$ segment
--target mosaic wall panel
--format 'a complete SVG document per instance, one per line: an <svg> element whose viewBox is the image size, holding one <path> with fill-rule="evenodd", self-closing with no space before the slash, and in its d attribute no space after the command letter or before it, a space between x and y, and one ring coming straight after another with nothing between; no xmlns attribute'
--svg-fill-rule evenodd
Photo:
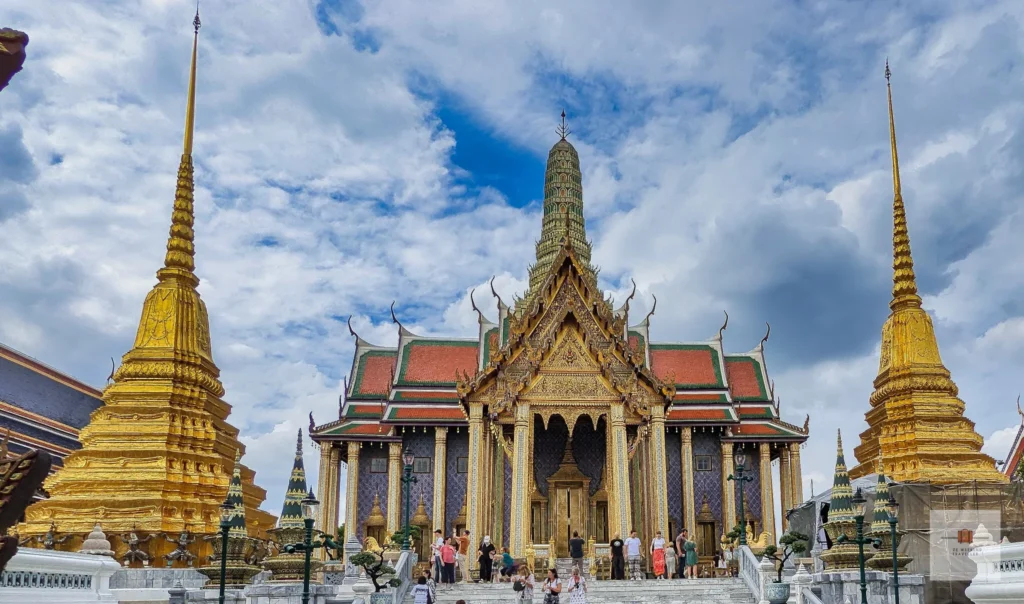
<svg viewBox="0 0 1024 604"><path fill-rule="evenodd" d="M469 435L467 429L455 430L449 429L447 440L446 465L445 522L445 536L449 535L456 519L465 501L468 475L467 473L458 473L458 457L468 457L469 445Z"/></svg>
<svg viewBox="0 0 1024 604"><path fill-rule="evenodd" d="M763 530L761 519L760 474L760 462L758 449L748 447L742 451L747 455L744 466L744 476L749 476L753 478L752 481L745 483L744 494L744 501L745 511L755 519L760 530ZM737 515L738 513L738 493L737 495Z"/></svg>
<svg viewBox="0 0 1024 604"><path fill-rule="evenodd" d="M562 457L568 437L568 427L562 418L555 416L550 419L546 431L540 418L535 418L534 433L534 475L538 490L546 497L548 493L547 479L556 472Z"/></svg>
<svg viewBox="0 0 1024 604"><path fill-rule="evenodd" d="M435 437L433 429L427 429L426 433L419 431L405 434L403 440L403 452L407 447L416 458L431 458L430 471L427 473L419 473L413 474L417 481L412 487L413 497L411 503L410 514L414 514L421 497L425 504L427 515L433 519L433 506L434 452Z"/></svg>
<svg viewBox="0 0 1024 604"><path fill-rule="evenodd" d="M511 516L512 486L512 467L511 460L505 455L503 455L504 463L504 490L503 513L503 528L502 545L508 545L510 538Z"/></svg>
<svg viewBox="0 0 1024 604"><path fill-rule="evenodd" d="M722 496L721 473L722 461L720 440L718 435L708 432L702 432L698 430L693 434L694 464L694 490L696 511L699 513L703 498L706 497L710 508L716 520L716 530L721 534L722 528ZM711 471L697 471L697 456L708 455L711 459Z"/></svg>
<svg viewBox="0 0 1024 604"><path fill-rule="evenodd" d="M388 455L388 444L367 443L360 449L359 462L358 510L359 525L358 534L360 540L364 539L364 524L370 513L373 506L374 495L378 495L380 499L380 506L383 513L387 517L387 502L388 476L386 472L376 473L371 472L371 460L375 458L384 460L386 466Z"/></svg>
<svg viewBox="0 0 1024 604"><path fill-rule="evenodd" d="M575 425L573 439L573 455L581 472L591 479L590 488L591 496L601 488L606 457L606 436L603 421L596 430L590 418L580 418Z"/></svg>
<svg viewBox="0 0 1024 604"><path fill-rule="evenodd" d="M668 430L665 435L666 457L666 476L668 511L669 518L675 527L682 527L682 492L681 447L681 434L673 430Z"/></svg>

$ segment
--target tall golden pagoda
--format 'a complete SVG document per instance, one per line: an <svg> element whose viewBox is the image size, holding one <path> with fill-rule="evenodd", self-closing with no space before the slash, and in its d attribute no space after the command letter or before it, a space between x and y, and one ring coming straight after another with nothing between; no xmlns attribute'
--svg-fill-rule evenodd
<svg viewBox="0 0 1024 604"><path fill-rule="evenodd" d="M244 450L235 428L226 422L231 407L221 399L225 392L212 356L207 309L197 290L199 280L194 272L193 141L197 47L200 19L197 11L193 24L195 31L191 60L184 138L164 265L157 273L158 282L145 299L135 342L103 393L104 405L95 411L80 435L82 448L66 457L63 468L44 484L51 497L29 508L19 531L22 536L44 535L53 522L59 534L87 534L98 521L109 534L134 532L156 536L147 541L151 561L176 548L167 538L177 538L182 530L197 536L216 535L219 527L219 505L224 501L233 472L236 451ZM253 483L254 472L243 466L241 473L248 529L251 536L260 536L276 522L273 516L258 509L267 494ZM205 539L196 539L192 552L202 556L210 547ZM118 543L118 556L126 549L123 543Z"/></svg>
<svg viewBox="0 0 1024 604"><path fill-rule="evenodd" d="M890 316L883 325L879 371L870 400L871 408L865 415L870 428L861 434L861 444L854 450L859 463L848 473L853 479L872 473L878 458L889 477L899 482L919 482L937 484L949 484L975 480L985 482L1006 482L1006 477L996 470L994 460L980 451L984 441L974 428L974 423L964 416L965 403L957 397L958 389L941 360L932 322L918 294L901 187L892 103L889 65L886 70L894 195L893 210L893 284Z"/></svg>

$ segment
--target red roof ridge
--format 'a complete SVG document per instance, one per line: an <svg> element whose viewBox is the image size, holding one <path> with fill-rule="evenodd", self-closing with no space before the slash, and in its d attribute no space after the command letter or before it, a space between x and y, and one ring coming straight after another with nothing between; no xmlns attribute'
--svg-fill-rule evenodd
<svg viewBox="0 0 1024 604"><path fill-rule="evenodd" d="M4 358L44 376L54 380L90 396L100 399L102 398L102 391L33 358L12 348L0 343L0 358Z"/></svg>

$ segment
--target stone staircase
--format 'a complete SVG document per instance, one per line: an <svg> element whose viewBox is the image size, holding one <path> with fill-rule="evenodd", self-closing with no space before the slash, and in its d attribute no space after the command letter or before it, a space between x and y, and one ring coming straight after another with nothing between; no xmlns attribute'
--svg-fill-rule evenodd
<svg viewBox="0 0 1024 604"><path fill-rule="evenodd" d="M621 581L588 581L587 604L648 604L652 603L663 604L705 603L710 604L756 604L756 600L739 578L709 578L690 580L677 579L667 580ZM516 595L509 583L493 584L459 584L450 589L437 588L437 604L453 604L461 598L469 604L517 604ZM533 602L537 604L542 604L543 598L538 583ZM569 604L569 593L562 593L561 602ZM405 602L412 604L413 600L411 596Z"/></svg>

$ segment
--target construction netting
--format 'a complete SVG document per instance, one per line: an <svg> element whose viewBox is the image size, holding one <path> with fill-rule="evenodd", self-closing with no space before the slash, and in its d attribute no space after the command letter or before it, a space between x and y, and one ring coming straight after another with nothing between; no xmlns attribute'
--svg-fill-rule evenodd
<svg viewBox="0 0 1024 604"><path fill-rule="evenodd" d="M983 524L996 542L1006 537L1011 542L1024 541L1024 485L1017 483L1005 484L969 482L955 485L892 484L889 489L899 504L898 529L903 533L898 550L900 554L909 556L913 559L904 572L926 576L926 604L972 604L963 593L976 573L976 567L967 555L977 527ZM814 536L813 549L816 571L826 570L817 554L832 546L822 527L827 520L829 491L809 500L789 514L790 529ZM860 488L868 502L866 506L865 531L869 530L872 516L876 478L872 475L854 481L853 488Z"/></svg>

